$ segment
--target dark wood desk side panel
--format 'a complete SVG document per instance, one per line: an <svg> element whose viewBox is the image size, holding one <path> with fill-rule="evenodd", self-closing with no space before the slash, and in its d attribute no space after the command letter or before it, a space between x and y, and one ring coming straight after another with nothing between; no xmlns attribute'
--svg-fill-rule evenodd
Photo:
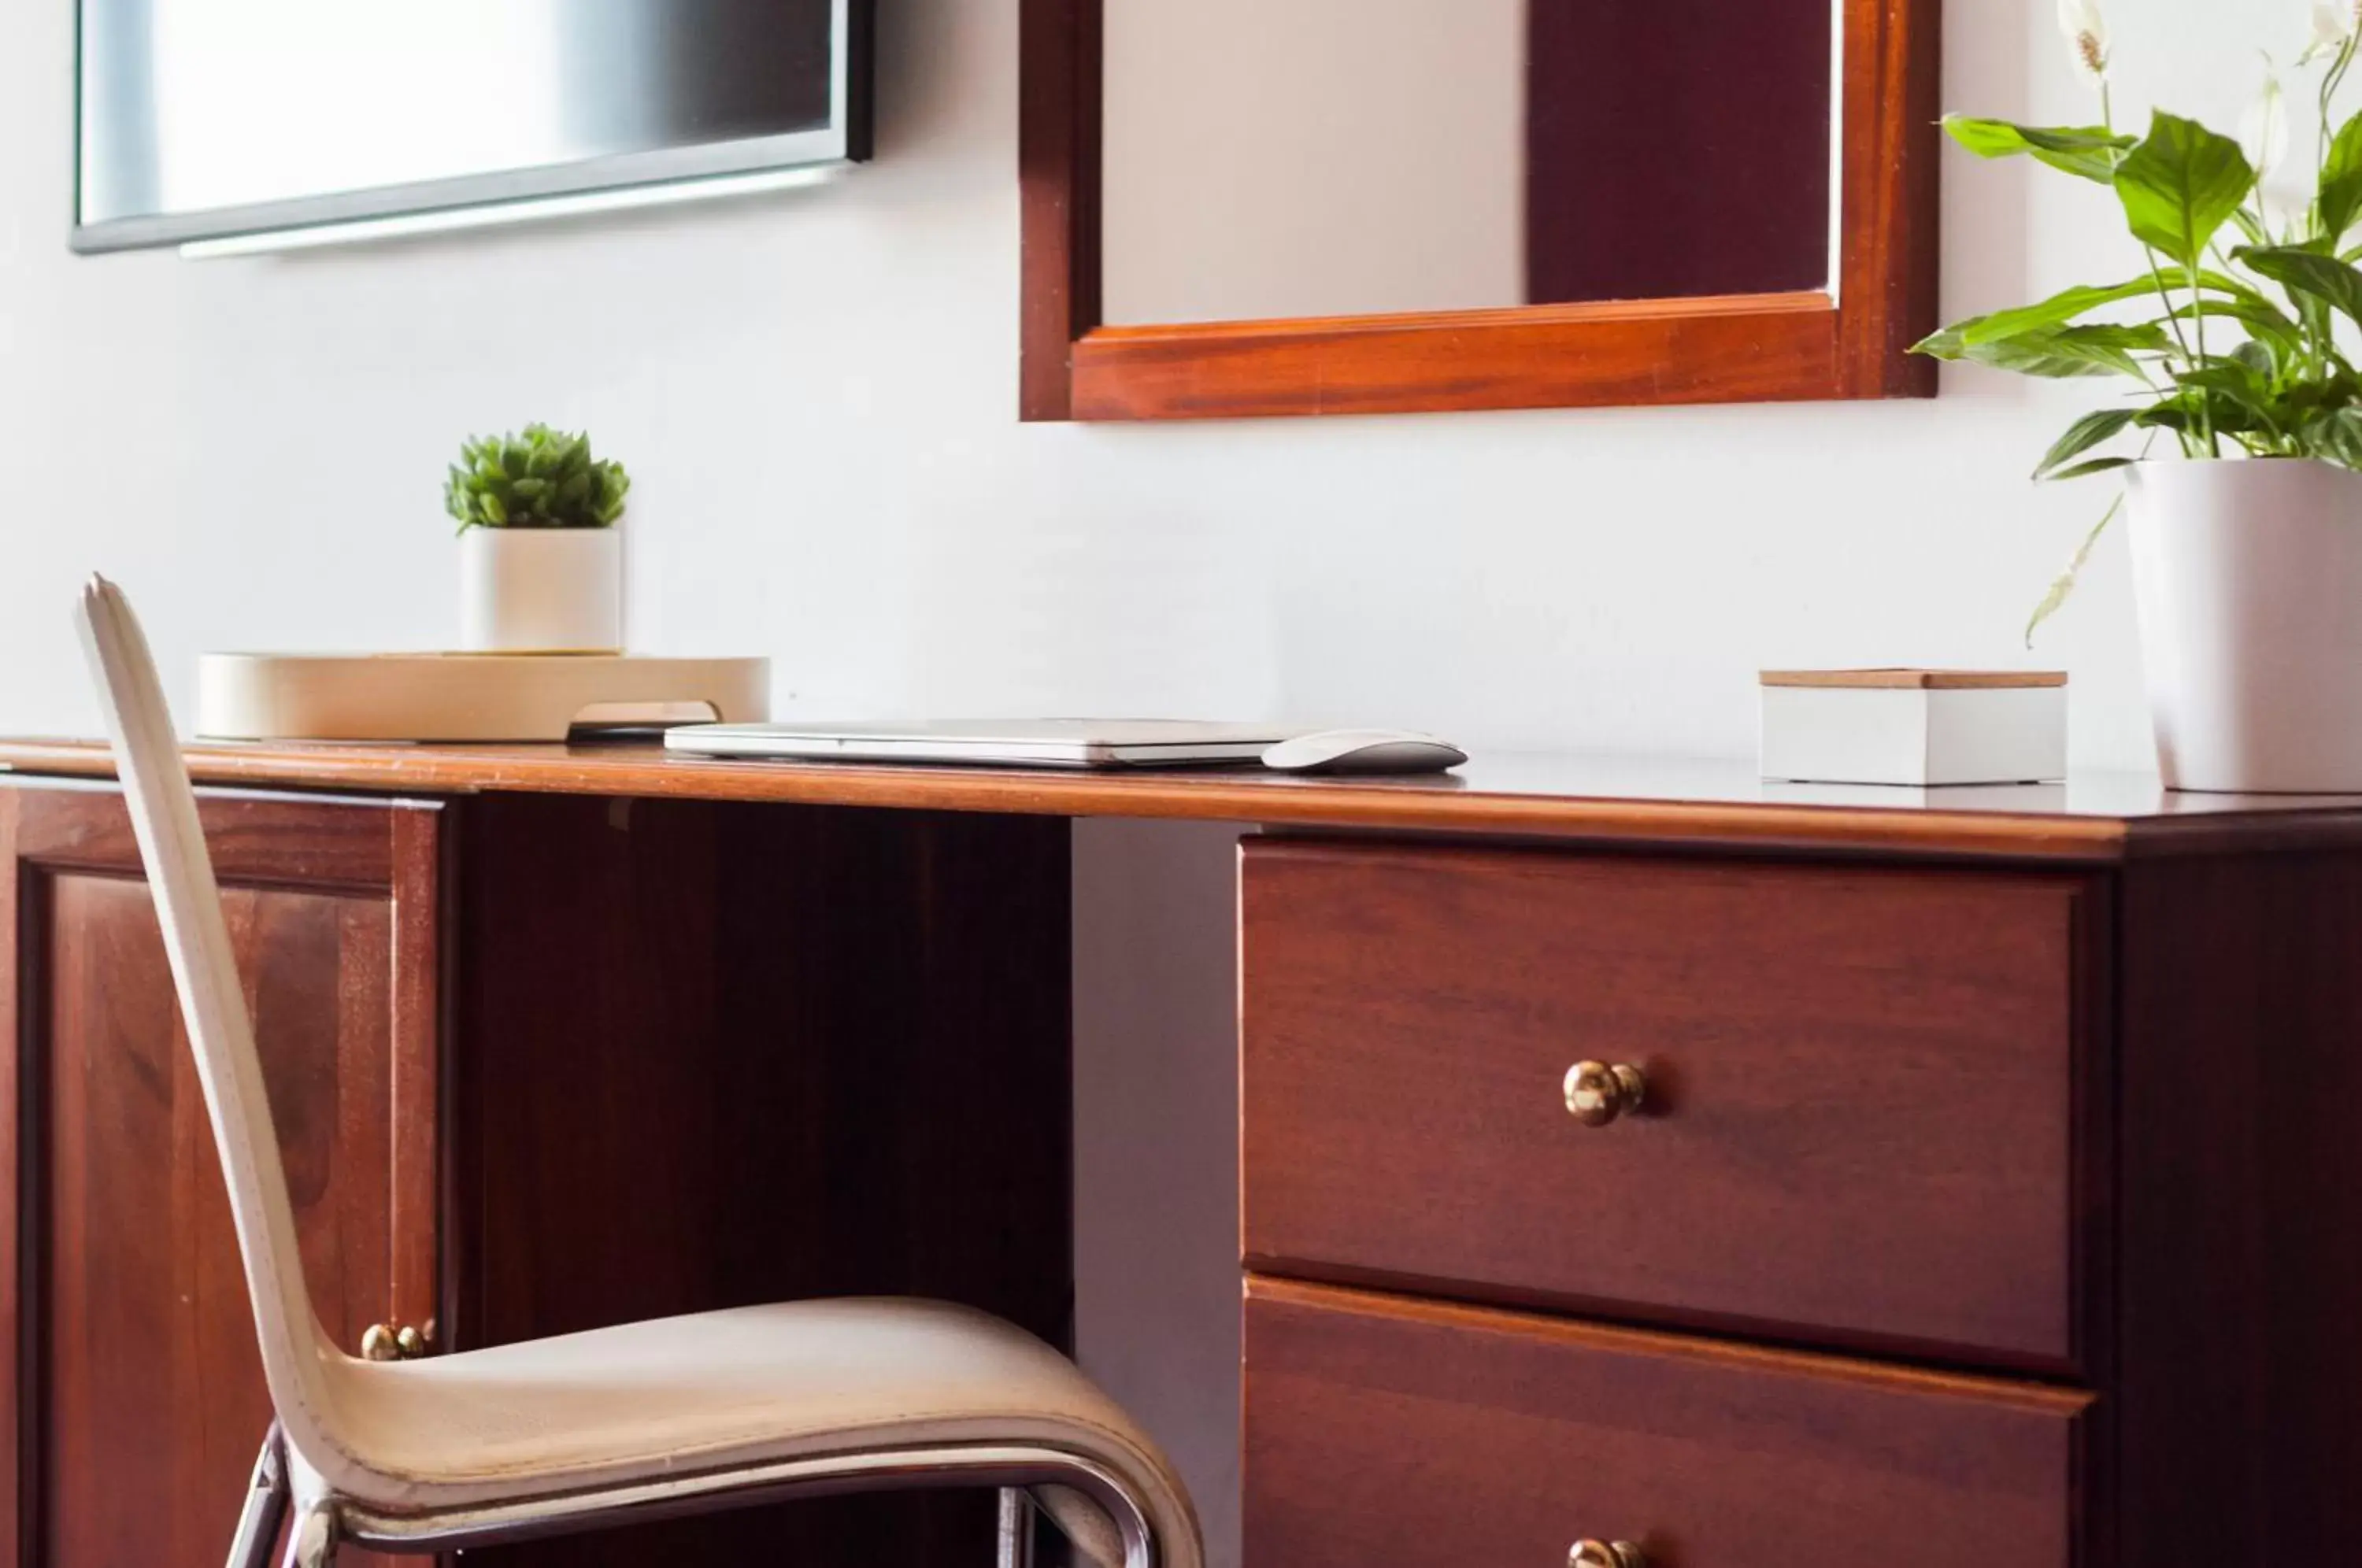
<svg viewBox="0 0 2362 1568"><path fill-rule="evenodd" d="M1062 819L497 795L469 801L455 961L459 979L454 1059L456 1325L462 1346L502 1342L651 1317L795 1297L909 1292L972 1302L1062 1344L1070 1339L1069 825ZM819 1502L484 1554L505 1567L763 1562L868 1568L990 1560L991 1500L973 1495Z"/></svg>
<svg viewBox="0 0 2362 1568"><path fill-rule="evenodd" d="M21 1223L19 1210L38 1143L28 1142L22 1112L25 1099L39 1087L26 1075L27 1011L19 993L26 958L19 909L25 894L16 852L23 790L0 789L0 1183L6 1183L6 1200L0 1200L0 1566L32 1568L38 1544L31 1529L37 1516L23 1496L24 1457L39 1452L37 1415L39 1373L24 1350L33 1320L24 1309L38 1284L38 1271L28 1267L39 1226Z"/></svg>
<svg viewBox="0 0 2362 1568"><path fill-rule="evenodd" d="M2261 856L2137 866L2123 874L2119 1356L2114 1408L2123 1562L2136 1568L2191 1561L2207 1540L2241 1566L2362 1562L2362 855Z"/></svg>
<svg viewBox="0 0 2362 1568"><path fill-rule="evenodd" d="M8 1042L6 1198L8 1430L17 1449L4 1474L14 1514L0 1559L27 1568L133 1562L172 1568L220 1562L270 1411L230 1212L160 937L121 798L110 789L24 787L0 790L0 1027ZM434 1059L433 1019L402 1004L401 932L433 915L441 812L435 807L207 798L199 808L224 883L225 913L254 1017L313 1300L332 1335L350 1346L371 1321L425 1320L433 1304L405 1296L392 1260L433 1255L434 1237L393 1196L433 1184L435 1124L405 1121L401 1079ZM397 838L418 847L406 862L392 851Z"/></svg>

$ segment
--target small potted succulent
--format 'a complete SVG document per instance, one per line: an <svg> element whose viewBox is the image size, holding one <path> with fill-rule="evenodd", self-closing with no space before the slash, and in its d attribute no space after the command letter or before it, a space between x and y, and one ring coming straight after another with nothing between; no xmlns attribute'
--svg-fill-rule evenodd
<svg viewBox="0 0 2362 1568"><path fill-rule="evenodd" d="M450 469L446 494L447 510L459 523L463 647L469 651L518 653L616 652L622 647L622 562L618 523L631 482L620 464L593 458L587 436L535 424L518 434L469 439Z"/></svg>

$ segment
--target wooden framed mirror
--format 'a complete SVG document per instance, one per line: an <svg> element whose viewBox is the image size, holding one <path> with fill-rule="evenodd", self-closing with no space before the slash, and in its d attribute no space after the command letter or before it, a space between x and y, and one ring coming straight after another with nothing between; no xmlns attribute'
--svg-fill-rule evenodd
<svg viewBox="0 0 2362 1568"><path fill-rule="evenodd" d="M1935 366L1906 350L1936 326L1939 0L1021 0L1022 416L1028 420L1133 420L1934 395Z"/></svg>

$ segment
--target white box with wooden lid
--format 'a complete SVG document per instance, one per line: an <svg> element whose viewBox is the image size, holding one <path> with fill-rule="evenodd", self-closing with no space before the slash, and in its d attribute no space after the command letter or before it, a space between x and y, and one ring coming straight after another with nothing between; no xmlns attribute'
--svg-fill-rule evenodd
<svg viewBox="0 0 2362 1568"><path fill-rule="evenodd" d="M2063 673L1865 669L1816 671L1766 671L1761 678L1760 773L1771 779L1920 787L2040 782L2065 775L2067 679Z"/></svg>

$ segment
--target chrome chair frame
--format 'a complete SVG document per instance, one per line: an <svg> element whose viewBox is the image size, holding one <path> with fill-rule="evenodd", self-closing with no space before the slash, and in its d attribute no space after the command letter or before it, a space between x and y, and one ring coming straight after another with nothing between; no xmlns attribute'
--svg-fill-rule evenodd
<svg viewBox="0 0 2362 1568"><path fill-rule="evenodd" d="M265 1437L234 1539L226 1568L265 1568L292 1509L295 1522L287 1539L286 1568L319 1568L345 1543L394 1554L423 1554L511 1543L775 1503L846 1494L966 1485L998 1487L997 1559L999 1568L1033 1568L1037 1508L1030 1488L1056 1485L1078 1491L1113 1522L1122 1547L1121 1568L1155 1568L1153 1530L1142 1509L1113 1474L1082 1457L1029 1445L969 1446L786 1462L755 1470L689 1475L596 1492L568 1494L458 1512L403 1517L373 1512L315 1491L297 1498L299 1461L292 1461L275 1421Z"/></svg>

